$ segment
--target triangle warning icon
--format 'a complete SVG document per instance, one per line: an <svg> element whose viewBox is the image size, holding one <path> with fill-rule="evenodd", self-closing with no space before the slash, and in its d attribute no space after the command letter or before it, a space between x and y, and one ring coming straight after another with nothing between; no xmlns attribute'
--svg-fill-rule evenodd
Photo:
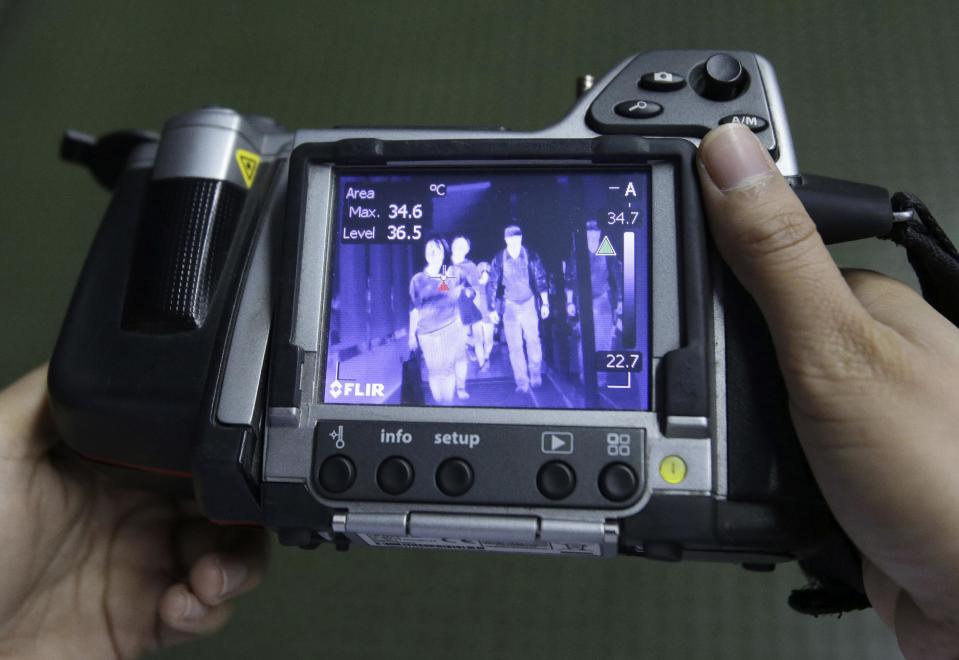
<svg viewBox="0 0 959 660"><path fill-rule="evenodd" d="M595 255L600 256L616 256L616 253L608 236L604 236L598 248L595 253Z"/></svg>
<svg viewBox="0 0 959 660"><path fill-rule="evenodd" d="M261 160L259 155L250 151L238 148L235 154L236 161L239 167L242 176L247 188L251 188L255 178L257 170Z"/></svg>

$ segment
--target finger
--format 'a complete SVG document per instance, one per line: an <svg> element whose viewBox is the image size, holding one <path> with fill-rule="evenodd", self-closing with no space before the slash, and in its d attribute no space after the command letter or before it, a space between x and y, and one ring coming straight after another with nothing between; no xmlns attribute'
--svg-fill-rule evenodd
<svg viewBox="0 0 959 660"><path fill-rule="evenodd" d="M862 556L862 575L866 594L871 605L880 618L890 630L894 630L896 605L901 589L866 557Z"/></svg>
<svg viewBox="0 0 959 660"><path fill-rule="evenodd" d="M261 583L265 574L267 561L266 552L260 546L251 545L244 548L239 548L230 553L216 553L203 556L192 566L189 577L189 584L194 592L204 604L215 605L238 596L253 589Z"/></svg>
<svg viewBox="0 0 959 660"><path fill-rule="evenodd" d="M913 343L937 352L956 349L957 332L955 326L933 308L915 291L904 283L872 271L856 269L843 269L843 274L850 288L865 309L872 317L894 329Z"/></svg>
<svg viewBox="0 0 959 660"><path fill-rule="evenodd" d="M13 460L33 458L42 454L55 444L57 437L50 418L47 406L47 365L41 365L25 375L0 392L0 459Z"/></svg>
<svg viewBox="0 0 959 660"><path fill-rule="evenodd" d="M959 634L954 624L933 620L927 616L908 593L901 591L896 603L894 628L900 649L907 660L956 660L959 646Z"/></svg>
<svg viewBox="0 0 959 660"><path fill-rule="evenodd" d="M186 640L198 635L211 634L221 629L228 621L233 611L233 604L225 603L214 606L205 605L184 583L177 583L169 588L161 597L158 608L159 624L158 635L161 646L166 646Z"/></svg>
<svg viewBox="0 0 959 660"><path fill-rule="evenodd" d="M179 560L189 574L189 584L196 595L207 605L213 605L246 592L258 585L265 573L269 551L268 537L262 529L217 526L205 521L187 521L178 531L176 542Z"/></svg>
<svg viewBox="0 0 959 660"><path fill-rule="evenodd" d="M805 356L813 338L819 350L814 353L830 361L834 356L822 353L823 339L842 345L845 328L868 317L849 288L827 250L812 221L764 148L750 130L736 124L726 124L710 132L701 143L698 164L704 201L712 234L725 261L757 302L768 324L779 349Z"/></svg>
<svg viewBox="0 0 959 660"><path fill-rule="evenodd" d="M201 556L221 551L229 551L235 547L243 547L251 543L263 543L265 548L267 536L264 530L257 527L243 526L217 525L204 518L190 518L181 522L177 528L174 540L176 555L183 569L188 570Z"/></svg>

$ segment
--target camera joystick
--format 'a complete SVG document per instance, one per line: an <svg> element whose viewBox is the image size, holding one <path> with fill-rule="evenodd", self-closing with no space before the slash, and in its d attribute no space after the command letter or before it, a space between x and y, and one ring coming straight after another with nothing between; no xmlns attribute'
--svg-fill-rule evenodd
<svg viewBox="0 0 959 660"><path fill-rule="evenodd" d="M735 99L745 91L749 81L748 74L740 61L731 55L723 53L719 53L711 56L694 71L693 86L697 93L708 99L721 102Z"/></svg>

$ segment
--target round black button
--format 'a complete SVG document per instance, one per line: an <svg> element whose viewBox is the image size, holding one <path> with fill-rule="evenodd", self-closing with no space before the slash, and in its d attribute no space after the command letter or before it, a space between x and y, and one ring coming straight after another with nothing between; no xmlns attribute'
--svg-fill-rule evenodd
<svg viewBox="0 0 959 660"><path fill-rule="evenodd" d="M729 84L733 84L737 82L743 74L743 69L741 63L735 58L727 54L720 53L712 56L706 61L705 68L707 77L712 80L718 83Z"/></svg>
<svg viewBox="0 0 959 660"><path fill-rule="evenodd" d="M468 491L473 486L473 471L468 462L459 458L452 458L443 462L436 471L436 483L438 487L444 494L454 497L462 495Z"/></svg>
<svg viewBox="0 0 959 660"><path fill-rule="evenodd" d="M348 489L354 482L356 475L355 466L349 458L343 455L333 455L324 460L319 471L319 481L322 488L328 492L339 493Z"/></svg>
<svg viewBox="0 0 959 660"><path fill-rule="evenodd" d="M412 485L414 478L414 471L412 466L406 459L399 457L391 457L386 459L379 465L376 476L378 486L386 493L396 495L403 493Z"/></svg>
<svg viewBox="0 0 959 660"><path fill-rule="evenodd" d="M662 113L663 108L660 104L646 100L639 99L620 102L614 107L614 111L619 115L623 117L635 119L642 119L654 117Z"/></svg>
<svg viewBox="0 0 959 660"><path fill-rule="evenodd" d="M736 98L744 91L748 83L748 75L739 60L729 54L719 53L708 58L706 62L698 67L694 74L696 79L694 86L699 94L714 101L728 101Z"/></svg>
<svg viewBox="0 0 959 660"><path fill-rule="evenodd" d="M607 499L618 502L626 500L635 494L639 484L637 476L632 467L624 463L617 462L608 465L601 471L599 479L599 489Z"/></svg>
<svg viewBox="0 0 959 660"><path fill-rule="evenodd" d="M550 461L541 467L537 476L537 486L542 495L553 500L563 499L572 493L576 484L576 478L573 469L565 463L560 461Z"/></svg>

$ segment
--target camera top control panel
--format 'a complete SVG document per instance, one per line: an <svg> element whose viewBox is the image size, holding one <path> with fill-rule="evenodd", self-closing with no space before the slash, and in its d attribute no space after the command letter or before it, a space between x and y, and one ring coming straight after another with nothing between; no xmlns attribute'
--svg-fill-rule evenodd
<svg viewBox="0 0 959 660"><path fill-rule="evenodd" d="M776 130L771 130L772 114L763 81L763 70L769 67L754 54L745 52L722 52L707 54L695 52L657 52L643 54L631 62L600 93L590 107L586 122L599 133L641 133L645 135L678 136L700 138L717 125L733 122L740 123L750 128L773 155L777 154ZM773 103L779 102L778 94L772 98Z"/></svg>

